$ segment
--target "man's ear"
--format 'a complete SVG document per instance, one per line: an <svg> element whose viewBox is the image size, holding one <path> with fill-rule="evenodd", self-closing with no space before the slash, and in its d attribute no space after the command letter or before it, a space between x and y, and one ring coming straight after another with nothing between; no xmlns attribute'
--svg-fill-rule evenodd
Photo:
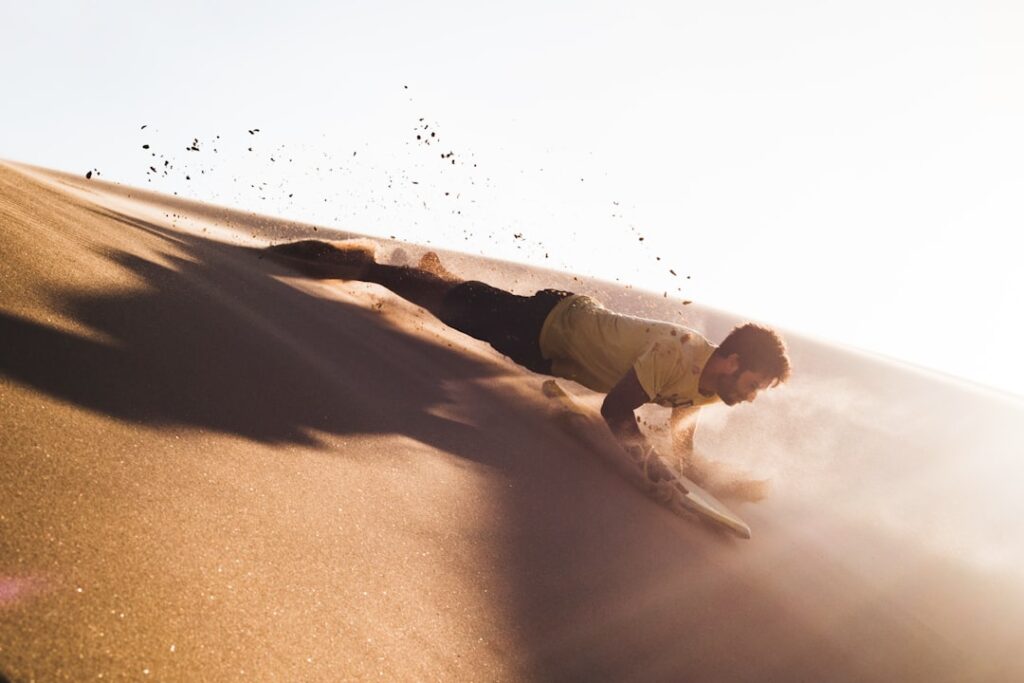
<svg viewBox="0 0 1024 683"><path fill-rule="evenodd" d="M740 366L740 361L739 354L733 353L726 357L725 364L726 374L732 374L739 370Z"/></svg>

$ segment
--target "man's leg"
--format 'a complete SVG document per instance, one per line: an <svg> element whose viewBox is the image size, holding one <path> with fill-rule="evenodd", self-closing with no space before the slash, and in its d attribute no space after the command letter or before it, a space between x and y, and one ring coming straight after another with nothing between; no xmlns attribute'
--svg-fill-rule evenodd
<svg viewBox="0 0 1024 683"><path fill-rule="evenodd" d="M264 252L271 258L308 276L323 279L357 280L379 284L405 299L423 307L437 317L441 318L441 308L445 295L461 281L443 269L435 253L429 252L421 262L422 268L406 266L392 266L376 262L373 248L363 244L341 245L317 240L305 240L268 247Z"/></svg>
<svg viewBox="0 0 1024 683"><path fill-rule="evenodd" d="M432 272L417 267L401 266L393 266L372 262L362 277L354 278L363 281L376 283L388 289L397 295L424 308L438 318L444 320L442 311L445 297L452 289L462 283L461 280L439 276Z"/></svg>
<svg viewBox="0 0 1024 683"><path fill-rule="evenodd" d="M424 308L450 327L485 342L517 363L536 372L548 373L551 363L542 357L539 345L540 330L547 315L558 301L571 293L545 289L531 297L520 296L478 281L463 281L444 269L435 253L429 251L420 262L420 267L398 266L376 263L372 247L355 244L348 246L312 240L272 246L266 250L271 257L312 277L364 281L379 284L401 297Z"/></svg>

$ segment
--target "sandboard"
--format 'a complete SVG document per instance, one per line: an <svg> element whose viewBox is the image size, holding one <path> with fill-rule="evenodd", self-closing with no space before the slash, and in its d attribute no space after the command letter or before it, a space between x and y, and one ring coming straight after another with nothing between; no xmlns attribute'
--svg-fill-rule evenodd
<svg viewBox="0 0 1024 683"><path fill-rule="evenodd" d="M581 437L589 448L596 450L603 456L618 459L612 463L634 483L650 494L653 486L644 476L640 466L628 458L624 450L616 445L612 447L607 443L598 443L597 438L607 441L600 432L600 427L605 425L603 419L596 417L593 411L584 406L554 380L549 379L544 382L541 390L562 412L575 435ZM693 514L744 539L751 538L751 530L745 522L712 495L684 476L679 476L670 486L667 501L663 487L655 499L679 515Z"/></svg>

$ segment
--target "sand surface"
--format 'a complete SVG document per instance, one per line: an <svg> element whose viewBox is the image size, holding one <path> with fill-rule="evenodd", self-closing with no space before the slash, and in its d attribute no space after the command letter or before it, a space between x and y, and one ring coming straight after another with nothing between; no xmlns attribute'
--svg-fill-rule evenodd
<svg viewBox="0 0 1024 683"><path fill-rule="evenodd" d="M11 681L232 680L1024 681L1024 536L1022 524L1024 405L1019 400L897 364L790 336L795 379L746 407L707 409L696 443L702 455L771 482L767 499L732 504L754 529L750 542L729 538L658 508L552 423L536 376L372 284L306 281L249 250L281 239L338 238L345 234L12 164L0 165L0 677ZM597 294L614 308L690 323L718 342L736 317L569 275L441 253L452 271L525 292L545 286ZM417 258L417 246L381 242L383 257ZM664 413L644 413L656 433Z"/></svg>

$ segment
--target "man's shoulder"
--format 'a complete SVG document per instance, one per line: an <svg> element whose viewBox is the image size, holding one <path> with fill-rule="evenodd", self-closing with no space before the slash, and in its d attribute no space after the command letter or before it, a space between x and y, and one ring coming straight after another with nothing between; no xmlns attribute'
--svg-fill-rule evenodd
<svg viewBox="0 0 1024 683"><path fill-rule="evenodd" d="M697 352L715 349L714 345L698 331L680 324L667 322L660 322L655 330L653 341L660 344L674 344L683 349L690 352Z"/></svg>
<svg viewBox="0 0 1024 683"><path fill-rule="evenodd" d="M603 305L597 300L585 294L567 293L569 294L557 302L550 312L549 317L559 317L571 313L572 317L577 317L581 314L585 314L591 311L606 311Z"/></svg>
<svg viewBox="0 0 1024 683"><path fill-rule="evenodd" d="M673 324L679 331L679 333L685 335L687 338L687 342L699 346L713 346L711 343L702 333L695 329L681 324Z"/></svg>
<svg viewBox="0 0 1024 683"><path fill-rule="evenodd" d="M678 325L672 325L656 336L635 364L639 375L650 378L647 385L656 390L654 402L666 407L679 408L696 407L711 402L713 398L701 396L698 389L700 378L705 366L716 347L697 331Z"/></svg>

